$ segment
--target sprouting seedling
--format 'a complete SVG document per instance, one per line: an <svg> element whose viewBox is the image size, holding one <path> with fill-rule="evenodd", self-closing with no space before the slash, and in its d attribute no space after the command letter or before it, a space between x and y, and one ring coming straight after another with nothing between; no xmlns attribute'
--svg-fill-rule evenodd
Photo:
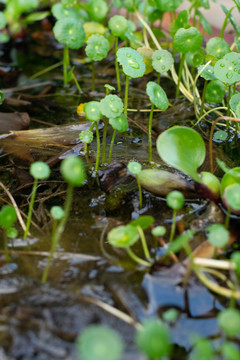
<svg viewBox="0 0 240 360"><path fill-rule="evenodd" d="M81 332L77 338L76 343L76 347L77 353L82 360L91 360L95 359L102 360L118 360L122 358L124 346L123 342L120 336L112 329L104 325L90 325ZM111 344L111 351L109 351L109 344Z"/></svg>
<svg viewBox="0 0 240 360"><path fill-rule="evenodd" d="M190 52L191 53L195 52L198 48L199 49L202 43L202 38L203 40L201 33L194 27L187 28L189 29L180 28L176 33L173 40L173 44L176 50L180 52L181 54L181 58L179 67L178 80L176 92L176 97L178 97L179 93L179 89L182 75L184 64L185 59L185 55Z"/></svg>
<svg viewBox="0 0 240 360"><path fill-rule="evenodd" d="M30 227L34 203L37 189L38 180L42 180L47 179L50 175L50 170L49 166L46 163L39 161L32 163L30 167L30 173L33 177L34 178L34 182L29 207L27 220L26 225L26 227L23 238L25 239L27 237L29 230Z"/></svg>
<svg viewBox="0 0 240 360"><path fill-rule="evenodd" d="M96 101L92 101L85 104L84 109L85 114L87 119L93 122L94 122L96 130L97 146L97 153L95 167L95 171L97 172L99 167L100 151L100 139L98 125L98 121L102 118L102 114L100 110L100 103Z"/></svg>
<svg viewBox="0 0 240 360"><path fill-rule="evenodd" d="M184 203L184 197L182 193L176 190L174 190L167 195L166 200L168 206L173 209L173 216L171 230L169 241L171 243L173 240L175 232L176 224L176 216L177 210L179 210L183 207Z"/></svg>
<svg viewBox="0 0 240 360"><path fill-rule="evenodd" d="M79 138L81 142L85 144L84 151L85 149L87 162L88 166L88 170L89 169L91 168L91 164L89 154L89 148L88 144L90 144L93 140L93 132L89 130L84 130L79 134Z"/></svg>
<svg viewBox="0 0 240 360"><path fill-rule="evenodd" d="M108 164L109 163L111 162L112 151L117 131L122 132L123 132L127 131L128 127L128 121L125 115L123 114L121 114L121 115L115 118L110 118L109 121L110 125L113 127L114 131L112 136L109 152Z"/></svg>
<svg viewBox="0 0 240 360"><path fill-rule="evenodd" d="M209 243L214 246L215 252L215 256L217 253L217 249L220 248L225 248L227 244L229 241L229 233L225 226L221 224L214 224L210 226L209 225L206 229L207 233L207 238Z"/></svg>
<svg viewBox="0 0 240 360"><path fill-rule="evenodd" d="M172 55L169 51L160 49L162 50L157 50L153 53L152 60L152 64L154 69L160 74L169 71L172 66L174 62L173 56Z"/></svg>
<svg viewBox="0 0 240 360"><path fill-rule="evenodd" d="M107 237L110 244L116 247L125 248L129 256L136 262L142 265L146 266L150 266L152 264L140 258L132 251L130 247L137 242L139 238L139 234L138 230L136 226L128 225L123 226L119 226L113 229L109 232Z"/></svg>
<svg viewBox="0 0 240 360"><path fill-rule="evenodd" d="M64 80L64 85L68 84L67 83L67 69L69 65L69 49L79 49L84 44L85 38L85 33L81 22L73 18L67 17L61 19L57 21L53 29L54 35L58 42L64 44L63 64Z"/></svg>
<svg viewBox="0 0 240 360"><path fill-rule="evenodd" d="M114 36L115 36L115 66L117 82L117 87L120 92L121 90L121 86L119 70L117 58L118 44L118 38L124 34L127 31L128 27L128 23L126 19L122 16L118 15L114 15L116 16L111 17L108 23L109 28Z"/></svg>
<svg viewBox="0 0 240 360"><path fill-rule="evenodd" d="M95 89L95 67L94 62L96 61L100 61L106 57L109 51L109 42L104 36L97 34L90 36L87 41L87 45L85 49L87 57L92 61L92 91L96 90Z"/></svg>
<svg viewBox="0 0 240 360"><path fill-rule="evenodd" d="M47 279L53 256L53 255L62 235L64 230L70 213L72 202L73 196L73 192L75 187L80 187L84 185L86 180L86 174L84 165L81 159L77 157L70 156L62 161L60 167L60 171L64 179L68 184L67 192L63 212L59 209L55 209L51 211L51 215L56 218L59 222L55 230L52 235L51 251L50 252L47 265L42 278L42 282L45 282Z"/></svg>
<svg viewBox="0 0 240 360"><path fill-rule="evenodd" d="M103 138L102 143L102 163L105 163L106 139L107 131L108 119L112 119L118 117L118 119L121 115L123 111L123 104L121 99L116 95L106 95L100 102L100 109L102 113L106 118L104 122Z"/></svg>
<svg viewBox="0 0 240 360"><path fill-rule="evenodd" d="M224 57L224 55L225 55L230 52L230 48L227 42L223 39L219 37L213 37L207 42L206 47L206 53L210 55L212 55L219 60L220 59Z"/></svg>
<svg viewBox="0 0 240 360"><path fill-rule="evenodd" d="M235 183L226 187L223 192L222 199L223 202L226 208L228 209L225 221L225 227L228 228L229 224L230 216L231 212L237 214L239 214L240 212L240 184L236 183Z"/></svg>
<svg viewBox="0 0 240 360"><path fill-rule="evenodd" d="M158 243L158 239L163 237L166 233L166 229L165 226L163 226L159 225L159 226L154 227L151 232L154 238L155 242L155 248L156 248Z"/></svg>
<svg viewBox="0 0 240 360"><path fill-rule="evenodd" d="M141 77L144 75L146 68L143 58L137 51L132 49L128 47L124 47L126 48L122 48L117 51L117 60L122 66L124 74L125 72L126 77L125 92L124 111L124 115L127 116L128 97L129 79L132 78L136 78Z"/></svg>
<svg viewBox="0 0 240 360"><path fill-rule="evenodd" d="M47 281L49 271L57 244L55 243L56 241L56 234L57 226L59 222L64 216L64 210L59 206L53 206L50 211L52 217L54 221L53 223L51 241L51 246L49 255L48 260L41 279L42 283L46 282L46 279Z"/></svg>
<svg viewBox="0 0 240 360"><path fill-rule="evenodd" d="M150 359L161 359L167 357L170 353L172 348L171 343L170 332L168 326L158 319L153 317L152 319L148 319L143 322L142 327L137 330L136 335L136 343L141 352L142 352Z"/></svg>
<svg viewBox="0 0 240 360"><path fill-rule="evenodd" d="M9 262L8 243L7 237L10 236L6 233L9 232L11 228L12 229L13 224L16 222L17 218L16 212L13 206L9 205L6 205L2 207L0 213L0 226L3 228L4 232L4 243L5 261L8 262Z"/></svg>
<svg viewBox="0 0 240 360"><path fill-rule="evenodd" d="M138 184L139 196L139 209L143 208L142 207L142 191L140 182L139 178L139 174L141 173L142 168L141 164L135 161L130 161L128 164L128 169L130 172L131 173L136 176L137 184Z"/></svg>
<svg viewBox="0 0 240 360"><path fill-rule="evenodd" d="M109 92L117 90L115 89L116 88L108 84L105 84L104 86L106 90L106 97L109 93Z"/></svg>
<svg viewBox="0 0 240 360"><path fill-rule="evenodd" d="M90 16L93 21L100 22L105 19L109 10L108 5L105 0L96 0L89 2L88 9L88 11Z"/></svg>
<svg viewBox="0 0 240 360"><path fill-rule="evenodd" d="M152 123L154 107L155 106L159 109L163 110L163 111L167 109L169 105L168 99L166 94L165 92L160 85L150 81L151 82L148 82L146 90L147 94L149 97L152 104L149 118L148 133L148 153L149 155L148 160L150 164L152 161L152 134L151 136L152 128Z"/></svg>

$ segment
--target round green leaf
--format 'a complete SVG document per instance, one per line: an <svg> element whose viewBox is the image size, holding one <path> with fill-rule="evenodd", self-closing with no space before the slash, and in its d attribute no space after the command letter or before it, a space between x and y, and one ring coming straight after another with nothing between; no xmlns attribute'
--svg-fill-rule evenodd
<svg viewBox="0 0 240 360"><path fill-rule="evenodd" d="M219 247L221 248L226 246L229 240L229 233L225 226L221 224L214 224L206 228L206 230L208 233L207 237L210 244L211 244L215 247Z"/></svg>
<svg viewBox="0 0 240 360"><path fill-rule="evenodd" d="M92 131L88 130L83 130L79 135L79 137L80 141L86 144L88 144L92 142L93 140L93 135Z"/></svg>
<svg viewBox="0 0 240 360"><path fill-rule="evenodd" d="M189 360L214 360L214 349L211 341L205 338L201 338L196 340L194 345L193 349L189 358Z"/></svg>
<svg viewBox="0 0 240 360"><path fill-rule="evenodd" d="M46 163L39 161L32 163L30 167L30 173L35 179L44 180L42 179L47 179L50 175L50 168Z"/></svg>
<svg viewBox="0 0 240 360"><path fill-rule="evenodd" d="M139 237L138 229L134 226L128 225L124 226L119 226L111 230L108 234L108 240L110 244L116 247L120 247L125 248L131 246L138 241Z"/></svg>
<svg viewBox="0 0 240 360"><path fill-rule="evenodd" d="M154 218L152 216L144 215L145 216L140 216L140 217L136 219L131 221L129 224L129 225L137 227L138 226L139 226L144 230L150 227L154 222Z"/></svg>
<svg viewBox="0 0 240 360"><path fill-rule="evenodd" d="M158 109L165 110L168 108L169 104L167 96L165 92L160 85L150 81L147 85L146 91L151 101Z"/></svg>
<svg viewBox="0 0 240 360"><path fill-rule="evenodd" d="M237 93L233 95L230 100L230 106L233 111L236 112L236 109L237 107L240 103L240 93Z"/></svg>
<svg viewBox="0 0 240 360"><path fill-rule="evenodd" d="M165 50L156 50L153 54L152 59L152 63L153 67L157 72L162 73L168 71L172 66L174 62L173 56L172 55L169 51Z"/></svg>
<svg viewBox="0 0 240 360"><path fill-rule="evenodd" d="M13 206L9 205L5 205L1 208L0 215L0 226L5 229L6 229L13 226L12 225L16 222L17 218L16 212Z"/></svg>
<svg viewBox="0 0 240 360"><path fill-rule="evenodd" d="M109 51L109 43L107 39L104 36L96 34L97 35L91 35L88 39L86 49L85 47L86 54L90 60L95 61L99 61L106 57Z"/></svg>
<svg viewBox="0 0 240 360"><path fill-rule="evenodd" d="M226 132L222 130L219 130L215 132L214 135L214 139L217 140L222 141L226 140L228 135L227 132Z"/></svg>
<svg viewBox="0 0 240 360"><path fill-rule="evenodd" d="M76 4L77 6L78 0L61 0L61 4L62 3L64 7L74 7Z"/></svg>
<svg viewBox="0 0 240 360"><path fill-rule="evenodd" d="M77 353L82 360L119 360L122 358L123 348L124 348L122 340L118 334L112 329L104 325L90 325L82 331L78 337L77 336L76 347Z"/></svg>
<svg viewBox="0 0 240 360"><path fill-rule="evenodd" d="M228 209L229 207L232 212L239 213L240 211L240 184L236 184L236 183L226 187L223 193L223 198L222 196L225 205Z"/></svg>
<svg viewBox="0 0 240 360"><path fill-rule="evenodd" d="M174 190L169 193L166 198L167 205L174 210L179 210L183 207L184 203L184 195L180 192L176 190Z"/></svg>
<svg viewBox="0 0 240 360"><path fill-rule="evenodd" d="M237 118L240 118L240 102L236 107L236 111L235 111Z"/></svg>
<svg viewBox="0 0 240 360"><path fill-rule="evenodd" d="M89 5L89 13L92 20L99 22L106 18L108 11L108 6L105 0L93 0Z"/></svg>
<svg viewBox="0 0 240 360"><path fill-rule="evenodd" d="M163 226L158 226L154 228L154 230L153 228L151 232L153 236L157 237L161 237L165 235L166 233L166 228Z"/></svg>
<svg viewBox="0 0 240 360"><path fill-rule="evenodd" d="M236 344L233 343L228 341L226 341L222 344L221 349L221 354L222 354L224 359L229 360L239 360L240 358L240 353L239 349Z"/></svg>
<svg viewBox="0 0 240 360"><path fill-rule="evenodd" d="M206 68L205 65L200 65L198 68L198 72L200 72L204 66L205 68L202 72L201 72L200 76L206 80L216 80L216 77L214 75L214 70L213 66L210 65L206 66Z"/></svg>
<svg viewBox="0 0 240 360"><path fill-rule="evenodd" d="M142 169L142 168L141 164L135 161L130 161L128 164L128 169L132 174L136 175L140 174L140 173Z"/></svg>
<svg viewBox="0 0 240 360"><path fill-rule="evenodd" d="M167 326L162 322L158 319L148 319L143 322L143 327L137 330L136 337L136 342L139 349L145 354L146 354L149 359L161 359L169 354L171 349L171 345L170 334Z"/></svg>
<svg viewBox="0 0 240 360"><path fill-rule="evenodd" d="M214 67L214 74L217 79L229 85L233 84L236 82L240 81L240 54L236 53L232 53L225 55L221 60L217 61L217 62Z"/></svg>
<svg viewBox="0 0 240 360"><path fill-rule="evenodd" d="M71 49L78 49L84 44L85 38L85 33L82 24L77 20L73 18L63 18L57 21L53 29L54 35L57 41L65 45Z"/></svg>
<svg viewBox="0 0 240 360"><path fill-rule="evenodd" d="M114 36L118 37L124 34L128 29L128 22L123 16L119 15L116 15L111 17L108 23L108 25L111 31Z"/></svg>
<svg viewBox="0 0 240 360"><path fill-rule="evenodd" d="M69 157L67 158L66 158L61 162L60 171L65 181L69 183L70 185L75 186L82 186L84 183L86 179L86 174L84 165L81 159L77 157Z"/></svg>
<svg viewBox="0 0 240 360"><path fill-rule="evenodd" d="M232 337L236 336L240 334L240 314L239 310L233 308L229 308L220 312L218 316L218 323L222 331L228 336Z"/></svg>
<svg viewBox="0 0 240 360"><path fill-rule="evenodd" d="M50 211L51 215L54 218L52 219L59 220L62 218L63 218L64 214L64 209L63 211L62 207L58 206L53 206Z"/></svg>
<svg viewBox="0 0 240 360"><path fill-rule="evenodd" d="M221 182L221 192L222 194L225 189L225 188L233 184L240 184L240 167L237 167L232 169L226 173L224 175Z"/></svg>
<svg viewBox="0 0 240 360"><path fill-rule="evenodd" d="M71 18L78 19L78 15L76 11L74 9L70 8L68 8L64 7L62 3L57 3L53 5L51 9L52 13L57 20L59 20L67 17Z"/></svg>
<svg viewBox="0 0 240 360"><path fill-rule="evenodd" d="M111 118L109 119L109 123L113 128L113 129L118 131L121 132L125 132L128 128L128 121L125 115L123 114L122 113L119 117Z"/></svg>
<svg viewBox="0 0 240 360"><path fill-rule="evenodd" d="M206 47L206 53L212 55L218 59L224 58L223 57L223 56L230 52L230 48L228 44L224 39L217 37L213 37L207 42Z"/></svg>
<svg viewBox="0 0 240 360"><path fill-rule="evenodd" d="M120 117L123 111L123 103L121 99L116 95L108 95L100 101L100 110L105 117L111 118Z"/></svg>
<svg viewBox="0 0 240 360"><path fill-rule="evenodd" d="M18 234L18 230L16 228L10 227L8 229L7 227L6 233L8 238L13 239L17 238Z"/></svg>
<svg viewBox="0 0 240 360"><path fill-rule="evenodd" d="M192 53L199 49L202 43L202 36L200 32L194 27L187 28L189 29L180 28L176 33L173 40L173 44L177 51L178 51L185 54L189 52Z"/></svg>
<svg viewBox="0 0 240 360"><path fill-rule="evenodd" d="M117 52L117 61L122 65L124 73L129 76L133 78L136 78L141 77L144 75L146 68L142 55L140 55L137 51L133 49L128 47L123 47L125 48L120 48Z"/></svg>
<svg viewBox="0 0 240 360"><path fill-rule="evenodd" d="M200 167L205 159L205 155L206 151L204 142L201 136L194 130L190 128L180 126L178 127L173 127L165 131L158 137L157 142L157 149L160 156L164 161L170 165L192 177L196 182L201 182L201 178L197 172L198 167Z"/></svg>
<svg viewBox="0 0 240 360"><path fill-rule="evenodd" d="M183 1L184 0L155 0L157 8L162 12L167 12L175 10L180 6Z"/></svg>
<svg viewBox="0 0 240 360"><path fill-rule="evenodd" d="M222 102L225 94L225 87L220 81L216 80L212 80L207 84L206 93L206 101L210 103L218 104Z"/></svg>
<svg viewBox="0 0 240 360"><path fill-rule="evenodd" d="M94 101L92 101L85 104L84 109L85 114L87 119L94 122L100 120L102 118L102 114L100 108L100 102Z"/></svg>

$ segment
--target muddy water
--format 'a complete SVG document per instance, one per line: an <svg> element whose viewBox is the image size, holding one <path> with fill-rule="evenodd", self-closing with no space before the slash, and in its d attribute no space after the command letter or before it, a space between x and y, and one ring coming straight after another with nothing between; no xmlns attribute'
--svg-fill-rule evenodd
<svg viewBox="0 0 240 360"><path fill-rule="evenodd" d="M170 230L172 212L166 205L165 199L143 190L143 210L138 209L138 193L135 180L129 177L123 183L119 184L108 193L103 192L99 187L96 179L89 174L88 183L82 188L76 189L71 214L52 266L47 284L42 285L40 281L47 259L44 253L50 249L52 223L49 216L50 206L64 204L66 187L59 175L58 161L52 168L51 180L39 184L34 221L39 224L41 232L32 226L31 244L27 246L20 237L9 246L16 251L11 256L11 262L7 265L2 254L0 260L0 360L53 360L57 359L77 360L74 342L78 333L88 325L94 323L106 324L119 331L125 342L124 360L143 359L134 346L134 326L124 321L109 310L116 308L127 314L135 321L142 321L145 317L157 316L161 317L166 310L173 308L178 310L178 319L171 325L172 333L172 341L176 345L173 360L184 359L191 346L191 335L195 333L212 338L218 337L219 331L216 321L216 313L225 306L223 301L212 294L192 276L186 289L182 285L184 269L181 264L174 265L161 259L164 250L160 247L155 248L150 232L145 231L152 257L158 259L152 270L141 268L132 263L123 251L114 251L106 241L106 233L115 226L127 223L140 215L153 215L156 225L163 224ZM91 74L87 68L79 65L78 70L82 74L81 81L84 93L78 96L74 86L62 91L60 80L61 70L47 75L51 85L45 93L37 87L30 90L20 90L10 93L13 98L18 96L29 101L30 105L17 107L17 111L26 111L31 118L57 125L75 124L80 121L75 109L79 103L103 97L104 93L101 86L105 83L113 83L112 72L112 62L108 61L98 68L100 79L97 83L97 93L90 93ZM132 84L129 106L139 112L128 112L131 123L129 131L125 134L118 135L116 139L112 159L126 164L130 160L136 160L147 167L147 137L142 128L147 126L147 113L139 110L149 109L149 103L144 93L146 81L135 80ZM2 180L9 188L21 209L26 213L31 187L31 179L28 174L29 159L19 159L19 152L1 158ZM192 109L181 104L179 110L170 110L165 116L156 112L154 116L154 129L157 134L165 128L178 123L191 124ZM187 229L193 221L204 215L209 207L208 202L200 199L186 201L184 208L178 213L178 222ZM26 146L35 160L40 158L45 160L71 149L73 145L66 147L51 147L47 141L45 146L36 144L33 151L29 145ZM18 63L24 69L12 86L19 86L25 82L29 83L28 77L33 74L23 52L18 53ZM168 168L162 164L154 148L152 159L164 169ZM94 165L96 142L90 146L91 161ZM113 131L109 129L107 140L107 154ZM141 248L138 244L133 248L139 256L143 256ZM28 59L34 63L36 58L36 48ZM33 121L29 124L32 129L43 125ZM2 204L9 199L2 191ZM101 304L110 305L108 310L102 310ZM46 80L46 76L33 81L37 83ZM14 110L4 105L4 111ZM80 149L75 152L84 158ZM45 63L52 63L49 59L45 59ZM91 303L89 298L93 300L100 303ZM210 218L210 222L219 220Z"/></svg>

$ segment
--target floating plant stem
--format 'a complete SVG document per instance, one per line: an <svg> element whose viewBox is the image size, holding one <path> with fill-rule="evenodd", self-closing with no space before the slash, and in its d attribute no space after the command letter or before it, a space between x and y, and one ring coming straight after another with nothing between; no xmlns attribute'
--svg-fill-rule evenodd
<svg viewBox="0 0 240 360"><path fill-rule="evenodd" d="M34 182L31 197L29 207L28 215L27 220L26 227L23 237L24 240L26 238L30 227L32 215L33 207L36 195L38 180L37 178L33 180L35 181Z"/></svg>
<svg viewBox="0 0 240 360"><path fill-rule="evenodd" d="M124 115L127 117L128 100L128 96L129 84L129 77L127 74L126 76L125 89L125 93L124 108Z"/></svg>
<svg viewBox="0 0 240 360"><path fill-rule="evenodd" d="M118 38L116 35L115 40L115 66L116 74L117 84L117 88L120 92L121 90L121 86L120 75L118 63L117 59L117 55L116 54L118 50Z"/></svg>
<svg viewBox="0 0 240 360"><path fill-rule="evenodd" d="M176 226L176 210L173 210L172 222L171 231L169 239L170 244L172 242L174 237Z"/></svg>
<svg viewBox="0 0 240 360"><path fill-rule="evenodd" d="M68 73L69 59L69 51L67 45L64 46L63 62L63 66L64 80L64 86L66 86L68 82L68 75L67 77Z"/></svg>

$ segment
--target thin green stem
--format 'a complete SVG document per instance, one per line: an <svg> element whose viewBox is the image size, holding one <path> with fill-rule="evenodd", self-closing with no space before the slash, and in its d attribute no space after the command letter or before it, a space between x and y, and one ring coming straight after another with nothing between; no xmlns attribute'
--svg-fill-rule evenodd
<svg viewBox="0 0 240 360"><path fill-rule="evenodd" d="M110 147L109 152L108 163L112 162L111 161L113 147L117 131L116 129L115 129L112 136Z"/></svg>
<svg viewBox="0 0 240 360"><path fill-rule="evenodd" d="M92 63L92 91L95 91L95 64L93 60Z"/></svg>
<svg viewBox="0 0 240 360"><path fill-rule="evenodd" d="M142 207L142 190L140 181L138 176L136 174L136 178L139 192L139 209L143 208Z"/></svg>
<svg viewBox="0 0 240 360"><path fill-rule="evenodd" d="M64 81L64 86L66 86L68 82L67 76L68 72L68 67L70 62L69 61L69 50L66 44L64 47L63 61L63 65Z"/></svg>
<svg viewBox="0 0 240 360"><path fill-rule="evenodd" d="M124 109L124 115L127 117L128 100L128 96L129 84L129 76L127 75L126 74L125 90L125 94Z"/></svg>
<svg viewBox="0 0 240 360"><path fill-rule="evenodd" d="M200 113L200 118L203 114L204 106L206 93L207 87L207 85L208 81L206 80L205 79L204 84L202 95Z"/></svg>
<svg viewBox="0 0 240 360"><path fill-rule="evenodd" d="M72 73L72 77L75 83L75 85L76 85L79 92L80 94L82 91L82 90L76 77L74 74L75 73Z"/></svg>
<svg viewBox="0 0 240 360"><path fill-rule="evenodd" d="M225 228L228 229L229 227L230 217L231 211L230 206L227 211L227 214L225 220Z"/></svg>
<svg viewBox="0 0 240 360"><path fill-rule="evenodd" d="M139 226L137 226L138 232L139 233L142 244L143 249L144 253L145 256L148 261L151 262L151 259L149 251L147 245L144 233L141 227Z"/></svg>
<svg viewBox="0 0 240 360"><path fill-rule="evenodd" d="M33 190L32 188L32 193L29 206L28 215L26 226L26 227L23 238L24 240L27 237L31 222L32 215L34 202L35 200L36 193L37 189L38 179L34 179Z"/></svg>
<svg viewBox="0 0 240 360"><path fill-rule="evenodd" d="M140 258L136 255L134 253L130 248L131 247L127 247L126 250L128 254L132 259L133 260L137 263L144 266L151 266L151 263L147 262L144 260Z"/></svg>
<svg viewBox="0 0 240 360"><path fill-rule="evenodd" d="M231 85L229 85L228 90L227 106L227 116L230 116L230 105L231 91Z"/></svg>
<svg viewBox="0 0 240 360"><path fill-rule="evenodd" d="M72 203L73 193L74 188L72 185L68 185L67 193L64 208L64 215L56 229L55 233L53 233L50 252L48 259L48 261L41 279L42 283L46 282L54 254L56 248L59 242L65 228L65 226L69 216Z"/></svg>
<svg viewBox="0 0 240 360"><path fill-rule="evenodd" d="M220 38L223 38L225 29L228 23L228 20L230 16L232 11L236 6L234 5L228 12L225 17L225 18L221 31L219 35Z"/></svg>
<svg viewBox="0 0 240 360"><path fill-rule="evenodd" d="M8 248L8 242L7 233L5 229L3 231L4 243L4 247L5 259L6 263L9 263L10 260Z"/></svg>
<svg viewBox="0 0 240 360"><path fill-rule="evenodd" d="M153 162L152 161L152 123L153 115L154 105L152 102L151 109L149 118L148 131L148 156L149 154L148 159L149 163Z"/></svg>
<svg viewBox="0 0 240 360"><path fill-rule="evenodd" d="M121 86L120 75L118 63L117 59L118 43L118 37L116 37L115 40L115 68L116 72L117 86L118 90L121 91Z"/></svg>
<svg viewBox="0 0 240 360"><path fill-rule="evenodd" d="M109 119L105 118L104 123L103 135L102 142L102 159L101 161L103 165L105 163L106 151L106 140L107 134L108 120Z"/></svg>
<svg viewBox="0 0 240 360"><path fill-rule="evenodd" d="M172 221L171 231L169 241L170 244L172 242L174 237L176 226L176 211L174 208L173 212L173 216Z"/></svg>
<svg viewBox="0 0 240 360"><path fill-rule="evenodd" d="M176 94L176 99L179 95L179 92L181 80L183 68L184 67L185 55L186 54L182 54L179 67L178 79L177 83Z"/></svg>
<svg viewBox="0 0 240 360"><path fill-rule="evenodd" d="M100 155L100 138L99 133L98 124L96 121L95 126L96 126L96 130L97 146L97 151L96 160L95 167L95 171L98 172L99 165Z"/></svg>

